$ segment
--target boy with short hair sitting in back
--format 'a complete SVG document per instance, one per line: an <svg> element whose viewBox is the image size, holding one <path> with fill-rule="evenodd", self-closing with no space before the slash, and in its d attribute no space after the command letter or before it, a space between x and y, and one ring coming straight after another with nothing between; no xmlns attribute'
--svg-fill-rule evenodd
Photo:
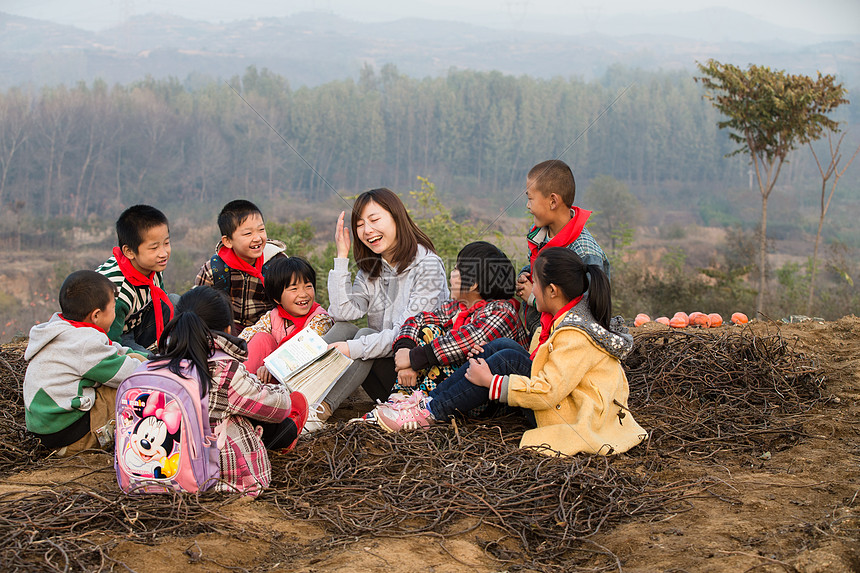
<svg viewBox="0 0 860 573"><path fill-rule="evenodd" d="M267 312L273 308L275 303L266 295L264 281L271 261L276 258L284 257L285 243L268 239L262 214L259 208L250 201L241 199L229 202L222 209L217 220L222 237L216 247L216 252L201 268L195 280L195 286L208 285L227 294L230 299L234 317L231 335L238 336L245 327L253 326Z"/></svg>
<svg viewBox="0 0 860 573"><path fill-rule="evenodd" d="M113 444L116 388L145 358L109 339L106 332L114 322L115 309L114 284L106 277L94 271L84 270L72 273L65 279L59 294L60 313L55 313L48 322L35 325L30 331L25 356L28 363L23 386L26 426L46 447L55 449L60 456L67 456L91 448L106 448Z"/></svg>
<svg viewBox="0 0 860 573"><path fill-rule="evenodd" d="M108 337L113 341L147 355L154 349L164 327L173 316L173 302L163 289L163 272L169 260L171 252L168 219L159 209L148 205L135 205L127 209L121 214L116 223L118 246L113 248L113 255L95 270L109 279L117 287L115 319L108 329ZM174 301L179 299L176 295L172 295Z"/></svg>
<svg viewBox="0 0 860 573"><path fill-rule="evenodd" d="M572 170L565 162L555 159L539 163L530 170L527 177L527 208L534 218L534 225L526 237L529 250L529 264L521 270L517 283L516 295L526 302L525 321L529 334L533 334L540 320L540 314L536 309L535 297L532 290L531 266L540 252L546 247L565 247L576 253L586 265L593 264L601 267L606 276L610 279L610 263L600 246L585 226L591 212L574 206L576 185Z"/></svg>

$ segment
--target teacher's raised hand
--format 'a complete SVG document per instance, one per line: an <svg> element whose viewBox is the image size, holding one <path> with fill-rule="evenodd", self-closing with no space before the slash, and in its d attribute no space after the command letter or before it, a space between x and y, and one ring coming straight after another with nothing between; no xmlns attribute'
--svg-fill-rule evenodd
<svg viewBox="0 0 860 573"><path fill-rule="evenodd" d="M350 247L350 232L348 227L344 225L345 212L342 211L338 219L335 232L336 254L337 258L347 258Z"/></svg>

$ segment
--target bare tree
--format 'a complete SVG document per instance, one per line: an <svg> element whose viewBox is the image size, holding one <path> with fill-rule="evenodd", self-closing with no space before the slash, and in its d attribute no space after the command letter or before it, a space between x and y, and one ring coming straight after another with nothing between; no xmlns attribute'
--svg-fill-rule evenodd
<svg viewBox="0 0 860 573"><path fill-rule="evenodd" d="M829 132L828 137L830 156L829 163L824 168L810 141L809 147L813 155L821 177L820 214L811 266L811 272L809 290L806 311L808 315L812 315L812 308L817 270L817 258L823 224L837 185L839 180L851 164L860 150L859 145L840 172L838 166L842 158L840 148L846 134L842 133L834 147L833 133ZM829 193L827 193L827 182L833 177Z"/></svg>
<svg viewBox="0 0 860 573"><path fill-rule="evenodd" d="M30 104L30 97L16 89L12 89L4 96L0 94L0 206L2 206L5 195L5 187L9 172L16 153L26 142L29 136L28 128L32 119L32 110Z"/></svg>
<svg viewBox="0 0 860 573"><path fill-rule="evenodd" d="M74 112L70 107L70 93L63 85L58 88L44 91L38 109L37 124L39 136L44 142L48 156L45 162L47 171L44 187L42 201L44 216L47 220L52 216L52 212L55 202L55 186L62 185L62 171L65 157L69 150L67 146L75 128L74 124L76 117Z"/></svg>

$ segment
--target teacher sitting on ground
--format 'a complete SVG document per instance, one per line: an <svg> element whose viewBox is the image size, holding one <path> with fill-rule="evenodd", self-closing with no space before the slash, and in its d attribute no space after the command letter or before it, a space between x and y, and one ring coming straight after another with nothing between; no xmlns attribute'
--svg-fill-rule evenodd
<svg viewBox="0 0 860 573"><path fill-rule="evenodd" d="M397 378L392 351L392 346L403 322L422 311L431 311L449 297L445 268L430 239L412 220L400 198L388 188L368 190L357 197L349 223L354 237L353 254L359 270L353 283L348 266L348 254L351 242L349 230L344 226L344 212L338 218L335 237L337 251L333 269L328 276L329 314L337 321L323 339L355 361L324 398L315 420L313 413L306 427L311 431L318 428L360 384L372 399L386 400ZM368 327L360 329L348 322L367 315Z"/></svg>

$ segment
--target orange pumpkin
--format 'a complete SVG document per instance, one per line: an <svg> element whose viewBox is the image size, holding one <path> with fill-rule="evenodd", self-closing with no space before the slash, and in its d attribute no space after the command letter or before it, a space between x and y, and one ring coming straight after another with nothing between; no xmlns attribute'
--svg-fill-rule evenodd
<svg viewBox="0 0 860 573"><path fill-rule="evenodd" d="M709 316L703 313L699 312L694 312L689 315L689 322L690 326L695 326L705 328L711 327L711 324Z"/></svg>
<svg viewBox="0 0 860 573"><path fill-rule="evenodd" d="M707 316L710 318L710 327L714 328L722 326L723 320L720 314L716 313L711 313Z"/></svg>
<svg viewBox="0 0 860 573"><path fill-rule="evenodd" d="M668 317L662 316L655 319L655 322L668 326L670 325L670 320Z"/></svg>
<svg viewBox="0 0 860 573"><path fill-rule="evenodd" d="M634 326L637 327L641 326L646 323L651 321L650 317L647 314L641 313L635 317Z"/></svg>
<svg viewBox="0 0 860 573"><path fill-rule="evenodd" d="M676 316L672 318L669 322L669 326L675 328L686 328L689 324L689 320L684 316L680 316L676 315Z"/></svg>
<svg viewBox="0 0 860 573"><path fill-rule="evenodd" d="M686 313L682 311L677 311L673 317L674 318L682 318L685 320L689 321L689 317Z"/></svg>
<svg viewBox="0 0 860 573"><path fill-rule="evenodd" d="M747 324L749 321L748 317L744 313L736 312L731 315L731 322L735 324Z"/></svg>

